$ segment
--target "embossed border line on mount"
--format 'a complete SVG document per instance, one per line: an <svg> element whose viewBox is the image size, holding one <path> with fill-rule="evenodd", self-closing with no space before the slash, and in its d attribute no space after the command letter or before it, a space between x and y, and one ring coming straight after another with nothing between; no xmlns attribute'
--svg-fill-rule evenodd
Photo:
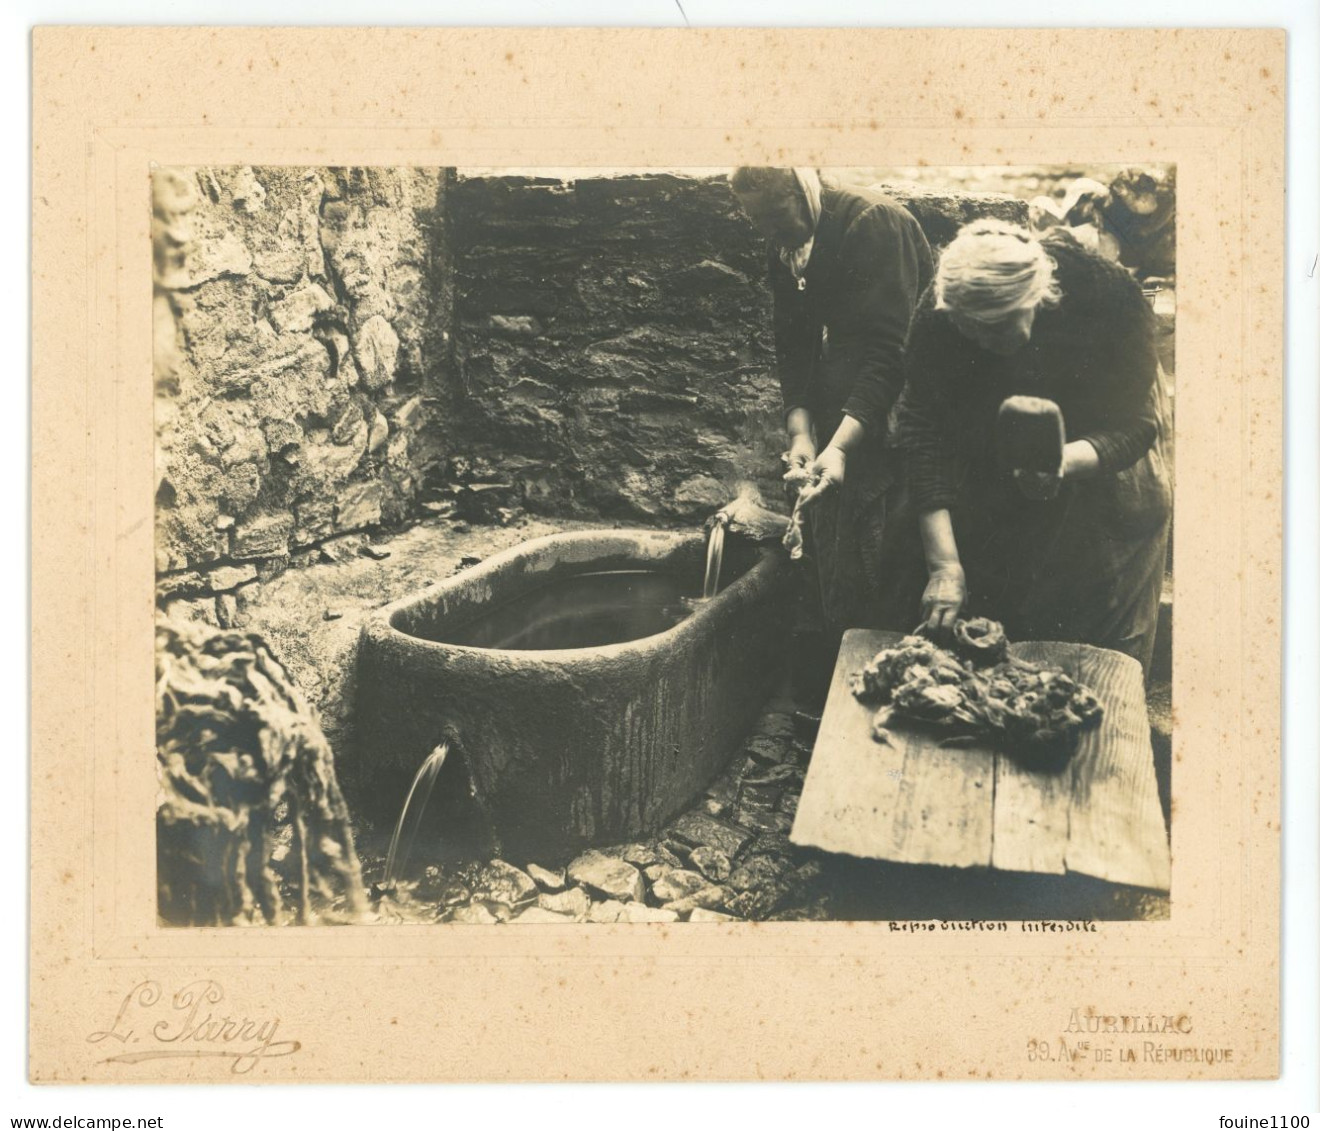
<svg viewBox="0 0 1320 1131"><path fill-rule="evenodd" d="M578 124L394 126L325 126L319 144L288 147L278 126L203 128L183 125L99 126L87 124L89 300L87 391L90 420L115 420L115 428L87 428L92 530L116 532L95 542L87 570L95 594L86 642L89 721L84 799L90 836L88 926L93 958L119 965L187 958L217 965L281 962L382 964L467 956L509 962L568 948L579 962L643 955L667 962L704 961L716 949L720 959L828 961L877 950L885 923L814 923L811 946L794 923L720 926L718 934L684 925L666 933L597 925L487 931L477 927L420 927L163 929L156 926L153 727L150 671L154 598L149 175L152 165L490 165L513 146L527 153L520 167L607 167L728 167L770 132L682 126L680 161L668 160L638 130L602 130ZM1208 247L1184 249L1183 230L1209 213L1237 221L1221 227L1231 262L1244 274L1250 219L1245 208L1251 163L1246 127L1130 122L1088 126L1088 144L1051 142L1077 124L969 123L971 145L950 140L948 126L913 121L834 139L817 151L819 122L774 130L775 143L822 165L1104 164L1156 160L1179 164L1179 424L1210 422L1217 429L1210 453L1236 446L1232 506L1207 512L1227 518L1190 533L1185 490L1176 494L1179 529L1176 607L1185 612L1175 635L1174 702L1184 701L1196 675L1179 656L1196 651L1220 690L1245 687L1244 633L1252 597L1240 582L1250 557L1248 523L1236 521L1251 490L1251 382L1239 377L1234 401L1230 375L1249 373L1251 313L1246 285L1236 288L1237 304L1216 305L1204 285L1216 268ZM1195 725L1180 719L1174 735L1173 908L1170 921L1104 923L1098 935L1070 942L1070 952L1114 962L1191 965L1233 959L1252 928L1245 907L1255 880L1250 849L1249 720L1238 696L1227 717ZM942 935L938 952L980 962L1058 956L1057 939L1011 932L1006 937ZM1199 861L1179 854L1180 831L1196 825L1198 839L1217 826L1220 859ZM933 950L928 939L918 948L895 940L884 946L887 962L928 962ZM1219 627L1209 634L1189 612L1214 610ZM1241 847L1241 869L1220 868L1235 840ZM1184 812L1184 798L1203 794L1213 804ZM1178 466L1186 471L1190 445L1182 441ZM143 423L121 432L120 419Z"/></svg>

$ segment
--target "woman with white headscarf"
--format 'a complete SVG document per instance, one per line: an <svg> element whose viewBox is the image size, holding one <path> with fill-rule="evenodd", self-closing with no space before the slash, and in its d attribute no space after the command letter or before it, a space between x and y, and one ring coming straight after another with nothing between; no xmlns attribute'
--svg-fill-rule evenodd
<svg viewBox="0 0 1320 1131"><path fill-rule="evenodd" d="M815 560L825 618L836 632L848 627L880 624L884 579L880 559L887 490L896 474L886 452L889 415L903 385L902 348L912 312L933 271L932 257L926 238L913 216L892 199L868 189L845 189L823 181L813 168L740 167L730 181L744 211L768 240L777 368L784 404L790 470L810 482L803 495L810 550Z"/></svg>
<svg viewBox="0 0 1320 1131"><path fill-rule="evenodd" d="M1123 650L1149 667L1167 550L1172 495L1166 466L1167 400L1158 376L1153 317L1138 284L1126 271L1056 230L1042 237L996 220L967 224L941 255L934 281L914 316L905 355L906 382L895 422L929 571L920 614L927 629L939 635L960 615L985 615L1003 622L1010 638L1070 640ZM1004 444L1008 398L1031 397L1008 406L1042 414L1051 466L1025 470L1021 451Z"/></svg>

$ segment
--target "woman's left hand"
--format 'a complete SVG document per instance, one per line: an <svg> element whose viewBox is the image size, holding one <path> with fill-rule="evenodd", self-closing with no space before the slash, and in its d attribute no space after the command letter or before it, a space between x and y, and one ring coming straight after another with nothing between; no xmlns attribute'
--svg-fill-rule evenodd
<svg viewBox="0 0 1320 1131"><path fill-rule="evenodd" d="M1088 441L1083 439L1069 442L1064 446L1062 464L1057 472L1038 472L1018 469L1012 473L1019 490L1026 498L1041 501L1055 498L1065 481L1092 477L1099 473L1099 457L1095 447Z"/></svg>
<svg viewBox="0 0 1320 1131"><path fill-rule="evenodd" d="M1058 472L1052 473L1015 469L1012 474L1021 494L1031 500L1044 501L1056 498L1064 480L1064 472L1062 468Z"/></svg>
<svg viewBox="0 0 1320 1131"><path fill-rule="evenodd" d="M812 477L811 483L803 489L799 497L802 506L808 506L821 495L842 485L846 472L846 456L843 450L831 445L823 449L807 469Z"/></svg>

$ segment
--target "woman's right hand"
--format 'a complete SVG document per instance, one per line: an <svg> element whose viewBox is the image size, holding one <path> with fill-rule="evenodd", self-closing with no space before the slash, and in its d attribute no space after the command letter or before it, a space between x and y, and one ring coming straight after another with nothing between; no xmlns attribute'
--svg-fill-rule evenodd
<svg viewBox="0 0 1320 1131"><path fill-rule="evenodd" d="M965 576L961 566L944 565L931 571L922 599L922 629L934 639L943 639L950 633L967 599Z"/></svg>
<svg viewBox="0 0 1320 1131"><path fill-rule="evenodd" d="M795 503L800 493L810 487L811 481L810 468L816 458L816 450L810 432L790 433L788 450L784 452L782 457L785 467L784 479L786 496L790 503Z"/></svg>
<svg viewBox="0 0 1320 1131"><path fill-rule="evenodd" d="M787 462L787 470L791 472L805 470L817 459L817 453L815 445L810 435L806 433L801 433L791 436L788 450L786 454Z"/></svg>

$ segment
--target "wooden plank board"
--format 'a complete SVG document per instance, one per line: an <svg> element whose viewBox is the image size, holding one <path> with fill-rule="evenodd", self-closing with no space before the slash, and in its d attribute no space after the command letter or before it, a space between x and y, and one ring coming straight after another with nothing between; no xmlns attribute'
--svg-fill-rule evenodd
<svg viewBox="0 0 1320 1131"><path fill-rule="evenodd" d="M1112 651L1079 644L1065 645L1035 642L1015 646L1014 652L1026 660L1058 666L1095 691L1106 710L1100 727L1084 733L1068 768L1070 805L1065 865L1067 869L1115 882L1167 892L1170 881L1170 855L1154 772L1141 666L1135 659Z"/></svg>
<svg viewBox="0 0 1320 1131"><path fill-rule="evenodd" d="M851 855L909 863L963 866L989 865L991 856L994 755L986 748L941 749L927 738L898 727L890 729L890 743L877 743L871 736L873 710L856 701L848 686L849 676L870 660L879 649L896 644L901 635L877 630L851 630L845 634L791 836L793 842Z"/></svg>
<svg viewBox="0 0 1320 1131"><path fill-rule="evenodd" d="M995 797L992 866L1005 871L1034 872L1060 875L1066 873L1072 790L1071 775L1026 771L1002 755L996 758Z"/></svg>
<svg viewBox="0 0 1320 1131"><path fill-rule="evenodd" d="M940 748L937 737L908 730L900 722L889 728L890 743L876 743L870 735L874 709L857 702L848 687L849 677L878 651L897 642L899 634L852 629L844 639L791 836L795 843L871 858L962 867L985 865L1009 871L1061 874L1070 871L1155 890L1169 890L1169 854L1155 781L1140 666L1128 656L1084 645L1032 641L1012 647L1024 660L1057 666L1094 689L1107 709L1099 727L1082 735L1076 754L1060 773L1025 771L1007 754L982 747Z"/></svg>
<svg viewBox="0 0 1320 1131"><path fill-rule="evenodd" d="M1073 797L1071 770L1052 772L1027 770L1001 752L996 762L996 804L992 866L1003 870L1060 874L1066 873ZM1061 668L1077 679L1077 645L1052 642L1025 642L1011 646L1014 654L1023 660ZM1100 734L1099 727L1082 738L1074 759Z"/></svg>

